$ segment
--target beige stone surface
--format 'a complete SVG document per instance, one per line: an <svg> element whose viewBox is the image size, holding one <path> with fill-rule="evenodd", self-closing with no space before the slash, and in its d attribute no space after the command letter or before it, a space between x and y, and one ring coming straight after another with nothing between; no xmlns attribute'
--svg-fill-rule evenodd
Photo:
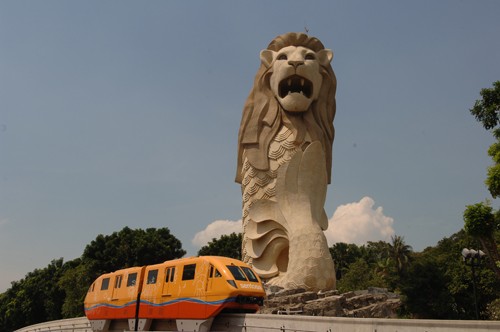
<svg viewBox="0 0 500 332"><path fill-rule="evenodd" d="M320 293L307 291L303 289L297 289L293 291L279 290L273 292L268 289L268 295L259 313L264 314L287 314L317 316L344 317L383 318L397 318L397 312L401 305L401 300L399 295L380 288L370 288L367 290L363 290L341 294L336 291L328 291Z"/></svg>
<svg viewBox="0 0 500 332"><path fill-rule="evenodd" d="M328 290L335 288L335 276L334 267L323 231L329 226L324 208L327 186L331 177L332 148L334 129L336 79L330 64L333 57L332 51L325 48L319 40L301 33L289 33L276 37L260 55L261 65L255 79L255 83L245 105L239 133L238 166L236 180L242 187L243 213L243 233L242 256L269 284L291 289L302 288L309 290Z"/></svg>

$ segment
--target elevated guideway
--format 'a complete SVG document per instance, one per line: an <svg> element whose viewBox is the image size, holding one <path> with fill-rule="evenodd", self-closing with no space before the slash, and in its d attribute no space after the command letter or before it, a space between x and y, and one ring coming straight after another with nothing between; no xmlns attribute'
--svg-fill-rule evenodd
<svg viewBox="0 0 500 332"><path fill-rule="evenodd" d="M246 314L235 314L231 315L220 315L213 321L212 331L250 332L267 331L300 332L314 332L318 331L329 332L445 332L479 332L500 331L500 321L470 321L448 320L425 320L403 319L381 319L326 317L299 316ZM85 317L61 320L32 325L15 331L17 332L91 332L90 325Z"/></svg>

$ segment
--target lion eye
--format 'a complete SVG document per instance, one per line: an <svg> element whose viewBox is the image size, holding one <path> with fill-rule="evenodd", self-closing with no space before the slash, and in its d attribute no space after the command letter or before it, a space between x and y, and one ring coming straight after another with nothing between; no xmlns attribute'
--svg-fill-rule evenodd
<svg viewBox="0 0 500 332"><path fill-rule="evenodd" d="M306 53L305 60L315 60L316 58L314 54L312 53L308 53L307 55Z"/></svg>
<svg viewBox="0 0 500 332"><path fill-rule="evenodd" d="M287 60L287 55L285 54L280 54L279 56L278 54L277 60Z"/></svg>

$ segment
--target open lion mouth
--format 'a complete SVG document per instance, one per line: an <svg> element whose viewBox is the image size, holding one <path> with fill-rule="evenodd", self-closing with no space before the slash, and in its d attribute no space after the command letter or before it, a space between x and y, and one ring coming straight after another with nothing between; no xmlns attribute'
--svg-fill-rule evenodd
<svg viewBox="0 0 500 332"><path fill-rule="evenodd" d="M305 97L310 98L312 94L313 86L311 81L303 77L296 75L294 75L289 77L282 80L279 84L279 94L280 98L284 98L291 93L299 93L304 95Z"/></svg>

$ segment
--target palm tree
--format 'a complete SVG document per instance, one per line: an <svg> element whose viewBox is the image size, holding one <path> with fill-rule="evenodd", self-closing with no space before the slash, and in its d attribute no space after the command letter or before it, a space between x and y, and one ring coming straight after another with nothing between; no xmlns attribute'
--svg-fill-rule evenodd
<svg viewBox="0 0 500 332"><path fill-rule="evenodd" d="M389 258L385 259L381 259L376 262L375 271L377 275L385 280L388 280L390 275L391 267L391 262Z"/></svg>
<svg viewBox="0 0 500 332"><path fill-rule="evenodd" d="M389 246L389 257L394 263L397 269L398 275L401 275L408 265L409 265L410 255L412 251L412 247L404 243L404 237L396 235L391 237L391 243Z"/></svg>

